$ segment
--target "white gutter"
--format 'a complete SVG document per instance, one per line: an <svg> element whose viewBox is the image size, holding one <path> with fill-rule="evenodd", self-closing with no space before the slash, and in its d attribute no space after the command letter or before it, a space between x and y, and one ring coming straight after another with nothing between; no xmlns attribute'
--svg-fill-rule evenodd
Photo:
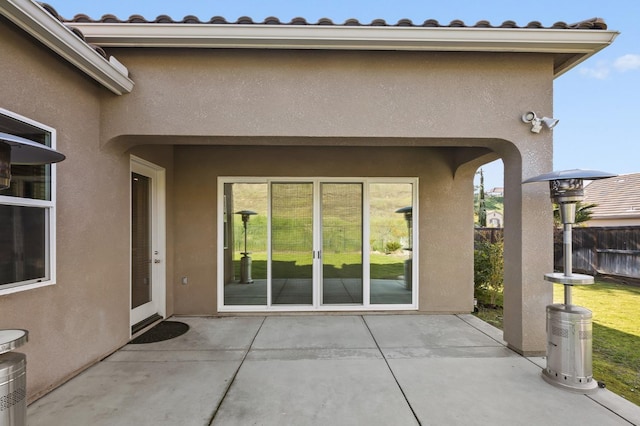
<svg viewBox="0 0 640 426"><path fill-rule="evenodd" d="M61 22L50 14L38 4L28 0L0 0L0 13L12 22L83 72L114 93L120 95L131 92L134 84L132 80L128 78L128 72L126 68L112 57L108 61L84 41L74 34Z"/></svg>
<svg viewBox="0 0 640 426"><path fill-rule="evenodd" d="M604 30L502 28L449 27L351 26L232 24L133 23L75 23L68 23L79 29L89 42L106 47L220 48L291 49L439 51L480 52L510 52L559 54L554 73L558 76L612 43L619 32Z"/></svg>

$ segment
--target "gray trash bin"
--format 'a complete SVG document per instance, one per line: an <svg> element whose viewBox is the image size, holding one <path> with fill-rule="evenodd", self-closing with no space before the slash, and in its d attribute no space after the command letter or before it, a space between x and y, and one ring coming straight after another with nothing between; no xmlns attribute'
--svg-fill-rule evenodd
<svg viewBox="0 0 640 426"><path fill-rule="evenodd" d="M10 351L26 342L28 334L27 330L0 330L0 426L26 426L26 357L23 353L10 352Z"/></svg>

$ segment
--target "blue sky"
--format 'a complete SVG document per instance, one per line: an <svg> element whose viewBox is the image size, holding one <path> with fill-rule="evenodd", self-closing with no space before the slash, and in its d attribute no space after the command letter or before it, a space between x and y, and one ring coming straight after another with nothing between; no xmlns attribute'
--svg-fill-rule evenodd
<svg viewBox="0 0 640 426"><path fill-rule="evenodd" d="M366 24L379 17L392 24L405 17L419 24L427 19L436 19L444 24L458 18L470 25L480 20L488 20L495 26L508 19L522 25L532 21L539 21L547 27L558 21L572 23L595 17L603 18L610 29L621 32L613 44L577 67L555 80L554 89L554 117L561 121L554 129L554 170L579 168L602 170L621 174L640 171L640 0L539 0L532 2L508 0L438 0L241 0L102 0L98 1L74 0L46 0L62 17L71 18L80 12L96 19L105 14L113 14L122 19L138 13L151 21L162 13L179 20L187 15L195 15L205 22L214 16L222 16L231 22L242 16L248 16L258 23L270 16L277 16L283 23L299 16L312 23L325 16L339 24L352 17ZM502 164L498 162L484 167L486 187L502 186Z"/></svg>

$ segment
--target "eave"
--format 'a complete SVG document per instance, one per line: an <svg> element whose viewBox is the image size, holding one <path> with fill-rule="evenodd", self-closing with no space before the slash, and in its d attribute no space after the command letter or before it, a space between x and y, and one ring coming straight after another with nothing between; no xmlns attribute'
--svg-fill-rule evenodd
<svg viewBox="0 0 640 426"><path fill-rule="evenodd" d="M52 16L38 4L27 0L0 0L0 13L13 23L84 73L111 91L119 95L131 92L134 85L133 81L128 78L128 73L125 67L112 57L108 60L103 57L88 44L76 35L64 24Z"/></svg>
<svg viewBox="0 0 640 426"><path fill-rule="evenodd" d="M104 47L222 48L243 49L303 49L429 51L546 53L554 55L554 76L559 76L612 43L619 32L606 30L505 28L407 27L276 25L232 24L130 23L74 22L70 24L82 32L88 42Z"/></svg>

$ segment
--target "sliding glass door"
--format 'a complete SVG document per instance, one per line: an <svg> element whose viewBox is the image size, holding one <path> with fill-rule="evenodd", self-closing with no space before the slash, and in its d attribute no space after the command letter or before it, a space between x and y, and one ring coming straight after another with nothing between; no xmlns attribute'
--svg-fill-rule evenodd
<svg viewBox="0 0 640 426"><path fill-rule="evenodd" d="M219 310L302 310L408 309L416 307L413 257L416 251L413 234L416 183L414 179L331 179L278 179L258 178L244 181L240 178L226 178L219 186L223 194L222 210L224 221L219 227L222 234L220 263Z"/></svg>

